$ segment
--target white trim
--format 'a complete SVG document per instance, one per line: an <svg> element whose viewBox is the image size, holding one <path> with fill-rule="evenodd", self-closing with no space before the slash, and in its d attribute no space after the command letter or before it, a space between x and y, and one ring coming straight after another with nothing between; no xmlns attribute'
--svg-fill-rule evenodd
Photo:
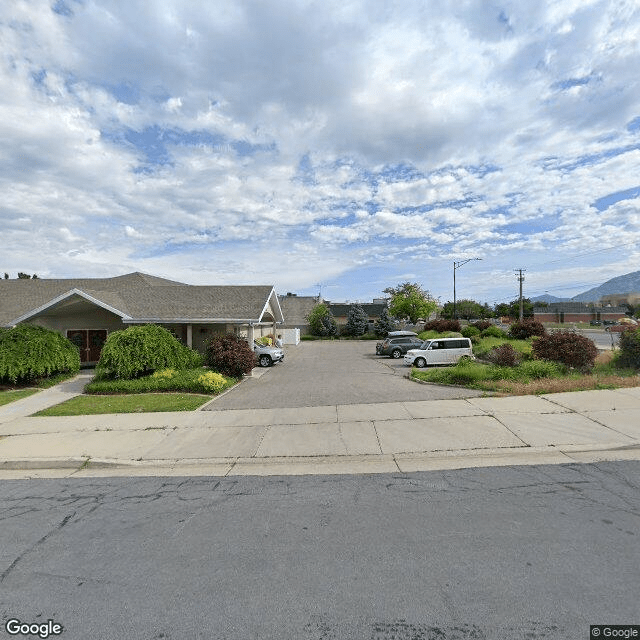
<svg viewBox="0 0 640 640"><path fill-rule="evenodd" d="M274 298L276 307L275 309L272 304L272 309L275 313L276 309L279 314L279 319L274 318L273 324L280 324L284 323L284 319L277 295L275 292L275 287L272 287L268 297L259 316L258 322L262 321L262 318L267 309L272 297Z"/></svg>
<svg viewBox="0 0 640 640"><path fill-rule="evenodd" d="M147 324L151 323L156 324L222 324L228 323L233 324L246 324L258 321L255 319L219 318L134 318L128 317L123 319L123 323L130 324Z"/></svg>
<svg viewBox="0 0 640 640"><path fill-rule="evenodd" d="M60 295L43 305L23 315L12 321L13 324L16 325L25 320L31 318L63 301L75 295L77 295L94 304L121 317L124 323L131 318L128 315L109 305L78 289L75 288Z"/></svg>

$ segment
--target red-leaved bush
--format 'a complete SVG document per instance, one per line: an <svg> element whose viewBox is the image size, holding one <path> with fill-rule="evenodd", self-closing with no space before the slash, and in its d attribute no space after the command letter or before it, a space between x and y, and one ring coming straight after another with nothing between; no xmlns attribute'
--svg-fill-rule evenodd
<svg viewBox="0 0 640 640"><path fill-rule="evenodd" d="M475 327L476 328L481 332L487 329L492 326L493 326L491 322L485 320L481 320L471 324L471 326Z"/></svg>
<svg viewBox="0 0 640 640"><path fill-rule="evenodd" d="M434 320L425 323L424 330L427 331L433 330L441 333L448 332L460 332L461 328L458 320L453 320L440 319Z"/></svg>
<svg viewBox="0 0 640 640"><path fill-rule="evenodd" d="M591 340L579 334L569 331L560 331L548 334L538 338L533 342L532 349L533 354L537 358L561 363L580 370L588 370L593 367L598 353L596 346Z"/></svg>
<svg viewBox="0 0 640 640"><path fill-rule="evenodd" d="M221 334L213 338L207 347L205 357L205 363L216 371L226 376L235 377L240 377L244 374L248 374L257 364L256 356L254 352L247 342L247 341L232 334Z"/></svg>
<svg viewBox="0 0 640 640"><path fill-rule="evenodd" d="M485 356L487 360L496 365L500 366L515 367L520 363L520 355L509 343L505 343L492 348Z"/></svg>
<svg viewBox="0 0 640 640"><path fill-rule="evenodd" d="M542 323L536 320L530 319L526 319L521 322L516 322L511 325L509 329L509 336L515 339L526 339L535 336L545 336L546 331Z"/></svg>

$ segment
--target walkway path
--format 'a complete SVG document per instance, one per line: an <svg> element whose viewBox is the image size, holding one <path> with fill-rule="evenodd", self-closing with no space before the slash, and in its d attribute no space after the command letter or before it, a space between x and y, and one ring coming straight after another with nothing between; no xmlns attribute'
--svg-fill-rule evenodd
<svg viewBox="0 0 640 640"><path fill-rule="evenodd" d="M401 472L481 466L583 462L602 460L640 459L640 388L501 398L465 398L448 400L391 402L370 404L338 404L304 407L62 417L27 417L23 414L41 407L43 403L74 395L83 381L79 380L14 403L12 410L0 408L0 478L131 475L262 475Z"/></svg>

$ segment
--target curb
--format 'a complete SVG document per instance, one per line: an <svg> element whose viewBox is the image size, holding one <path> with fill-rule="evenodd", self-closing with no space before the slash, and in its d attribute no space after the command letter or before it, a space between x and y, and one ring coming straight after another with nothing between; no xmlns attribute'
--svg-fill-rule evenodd
<svg viewBox="0 0 640 640"><path fill-rule="evenodd" d="M492 448L465 450L449 450L380 454L259 457L200 458L151 460L93 459L86 456L62 459L23 459L7 460L0 463L0 471L43 471L68 470L73 477L99 476L101 470L107 475L185 475L231 476L244 475L352 475L378 473L407 473L421 471L506 466L519 466L549 464L575 464L615 460L640 460L640 444L624 444L614 442L606 444Z"/></svg>

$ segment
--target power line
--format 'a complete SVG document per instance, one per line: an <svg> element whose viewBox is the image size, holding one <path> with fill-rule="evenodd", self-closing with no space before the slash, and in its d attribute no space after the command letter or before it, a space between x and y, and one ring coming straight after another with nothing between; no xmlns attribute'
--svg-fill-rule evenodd
<svg viewBox="0 0 640 640"><path fill-rule="evenodd" d="M561 262L565 263L568 261L576 259L582 257L619 249L625 247L639 244L640 240L618 245L612 247L576 254L573 256L565 256L561 258L556 260L546 261L543 263L537 263L538 265L543 264L547 265ZM535 263L534 266L538 266Z"/></svg>

